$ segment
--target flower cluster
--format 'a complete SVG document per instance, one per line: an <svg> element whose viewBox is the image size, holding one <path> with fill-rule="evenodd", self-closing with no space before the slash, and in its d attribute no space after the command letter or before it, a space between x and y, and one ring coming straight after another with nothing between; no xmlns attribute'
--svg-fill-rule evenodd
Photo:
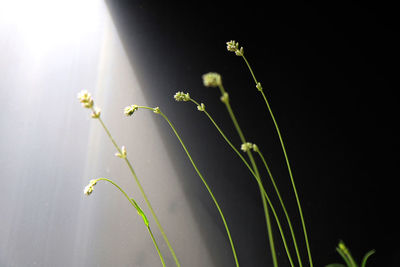
<svg viewBox="0 0 400 267"><path fill-rule="evenodd" d="M92 98L90 93L86 90L82 90L82 91L78 93L78 98L83 107L88 108L92 108L94 104L94 102Z"/></svg>
<svg viewBox="0 0 400 267"><path fill-rule="evenodd" d="M234 53L238 56L243 56L244 54L243 46L242 48L241 46L239 50L239 43L234 41L235 40L232 40L226 43L227 45L227 50L231 52L236 52Z"/></svg>
<svg viewBox="0 0 400 267"><path fill-rule="evenodd" d="M252 148L254 152L257 152L258 150L258 148L256 144L253 144L249 142L245 142L247 143L243 143L241 146L241 150L245 152L247 152L251 150Z"/></svg>
<svg viewBox="0 0 400 267"><path fill-rule="evenodd" d="M119 157L123 159L125 159L127 156L127 152L125 146L122 146L120 151L116 153L115 152L115 156Z"/></svg>
<svg viewBox="0 0 400 267"><path fill-rule="evenodd" d="M95 184L96 186L97 180L90 180L89 184L84 188L84 193L85 195L89 195L93 192L94 188Z"/></svg>
<svg viewBox="0 0 400 267"><path fill-rule="evenodd" d="M180 101L190 101L190 98L189 93L186 93L186 94L183 92L178 92L174 95L174 99L179 102Z"/></svg>
<svg viewBox="0 0 400 267"><path fill-rule="evenodd" d="M124 114L127 116L132 116L135 111L138 110L139 107L136 105L131 105L124 108Z"/></svg>
<svg viewBox="0 0 400 267"><path fill-rule="evenodd" d="M210 72L205 74L201 77L203 78L203 82L204 86L209 87L217 87L222 85L221 76L220 74L214 72Z"/></svg>
<svg viewBox="0 0 400 267"><path fill-rule="evenodd" d="M88 91L84 90L80 91L77 96L79 100L83 107L87 108L92 109L93 113L91 115L92 118L99 118L101 113L101 111L99 108L95 107L94 106L94 102L91 95Z"/></svg>

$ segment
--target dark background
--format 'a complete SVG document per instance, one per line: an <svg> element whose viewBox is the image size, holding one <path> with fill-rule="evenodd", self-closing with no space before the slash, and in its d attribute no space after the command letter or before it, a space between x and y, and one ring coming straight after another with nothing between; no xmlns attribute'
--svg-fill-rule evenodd
<svg viewBox="0 0 400 267"><path fill-rule="evenodd" d="M369 249L376 249L377 253L371 257L368 266L400 266L397 260L400 253L398 219L394 217L398 211L397 189L398 133L395 129L398 123L395 70L398 61L395 25L398 16L392 5L349 1L316 3L259 1L229 2L193 2L176 3L157 1L128 1L108 0L107 4L148 101L161 108L174 123L213 190L227 217L237 249L241 266L266 266L271 263L265 232L265 222L258 190L245 168L205 117L192 104L175 102L172 97L176 91L186 91L199 102L204 102L208 111L236 145L240 147L240 142L223 104L219 100L219 90L202 86L201 75L212 70L221 74L225 88L229 92L232 106L248 140L258 144L264 153L276 178L294 225L305 263L306 253L296 204L277 135L263 101L242 59L226 51L226 41L235 40L239 42L263 87L278 121L284 139L302 204L315 266L342 261L334 249L339 240L344 240L358 262ZM188 179L182 181L194 205L206 206L220 228L225 231L214 206L168 127L160 120L159 126L172 157L176 159L176 170ZM280 266L289 266L275 225L275 241L279 251ZM213 240L209 239L211 255Z"/></svg>

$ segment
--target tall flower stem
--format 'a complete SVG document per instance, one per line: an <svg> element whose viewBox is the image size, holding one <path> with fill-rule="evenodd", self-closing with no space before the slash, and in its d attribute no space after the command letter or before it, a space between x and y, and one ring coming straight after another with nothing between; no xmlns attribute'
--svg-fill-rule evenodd
<svg viewBox="0 0 400 267"><path fill-rule="evenodd" d="M173 249L157 216L156 215L154 210L146 194L145 193L143 188L130 162L126 156L125 161L128 166L131 173L134 178L141 193L159 229L161 234L167 245L173 257L177 267L181 267L178 259ZM121 150L113 138L111 134L100 117L98 119L108 136L111 141L119 153L122 154Z"/></svg>
<svg viewBox="0 0 400 267"><path fill-rule="evenodd" d="M228 95L223 86L221 82L218 86L221 92L222 98L225 105L238 134L242 143L242 144L246 144L246 140L243 133L231 108ZM272 232L271 224L267 206L265 198L263 197L260 186L260 191L266 220L268 235L270 246L271 253L274 267L278 266L275 246L273 237ZM247 153L254 171L258 180L260 180L260 184L262 184L261 181L258 169L251 151L248 149Z"/></svg>
<svg viewBox="0 0 400 267"><path fill-rule="evenodd" d="M120 190L123 195L128 199L132 206L136 207L135 208L141 216L145 216L143 212L139 213L136 202L131 198L130 198L124 190L117 184L113 181L109 179L105 178L99 178L94 181L102 181L100 180L106 181L110 183ZM146 227L150 235L154 245L157 251L161 261L163 267L165 267L165 262L163 256L155 239L152 232L150 227L147 222L147 218L145 221L145 223Z"/></svg>
<svg viewBox="0 0 400 267"><path fill-rule="evenodd" d="M181 138L177 132L175 128L166 115L164 114L158 109L157 113L158 113L164 118L171 128L178 139L181 145L186 153L196 172L202 181L213 201L216 206L224 225L231 247L235 262L236 266L239 267L239 264L236 252L232 238L225 218L221 209L216 199L209 186L200 172L193 160L191 156ZM144 106L138 106L138 108L141 108L151 110L155 113L155 109L150 107Z"/></svg>
<svg viewBox="0 0 400 267"><path fill-rule="evenodd" d="M307 234L305 222L300 202L297 190L295 184L293 176L288 157L283 140L281 133L276 120L273 113L268 101L262 89L261 84L257 80L249 63L242 53L242 58L243 58L253 78L257 88L262 95L265 102L274 124L276 131L278 135L283 152L288 170L291 182L296 199L297 204L301 220L303 231L307 249L310 267L313 267L312 257Z"/></svg>
<svg viewBox="0 0 400 267"><path fill-rule="evenodd" d="M223 138L239 157L249 170L254 178L255 178L257 182L261 189L264 196L267 200L273 213L275 219L278 226L285 249L289 260L291 264L291 266L294 266L286 241L279 219L276 214L275 209L266 192L264 187L261 182L257 177L253 170L250 166L248 162L246 161L242 155L230 141L218 125L211 116L206 110L203 111L209 119L213 124ZM196 101L193 98L189 100L198 106L200 106L200 104ZM293 236L291 237L294 237L294 233Z"/></svg>
<svg viewBox="0 0 400 267"><path fill-rule="evenodd" d="M263 155L259 149L260 148L257 148L257 152L261 159L268 173L276 193L278 197L283 210L290 230L298 261L300 267L302 267L302 264L300 255L295 236L291 221L283 201L280 193L271 172L269 167Z"/></svg>

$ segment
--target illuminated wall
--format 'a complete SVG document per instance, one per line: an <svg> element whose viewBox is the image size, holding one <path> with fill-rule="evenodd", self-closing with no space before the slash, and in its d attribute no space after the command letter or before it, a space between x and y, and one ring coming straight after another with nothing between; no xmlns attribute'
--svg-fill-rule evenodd
<svg viewBox="0 0 400 267"><path fill-rule="evenodd" d="M204 224L215 245L229 252L224 233L220 231L200 205L195 212L203 218L200 222L193 219L193 209L187 200L174 168L155 124L164 122L150 111L141 110L131 118L124 117L123 108L129 104L153 105L135 76L135 69L141 68L130 64L105 4L101 1L43 1L2 1L0 11L0 82L1 104L0 122L1 126L0 187L0 266L162 266L141 219L123 196L109 184L99 183L91 197L83 196L83 189L90 179L104 177L115 180L136 198L146 213L151 216L126 166L122 160L114 156L115 150L98 122L90 118L90 112L82 108L76 96L81 89L88 89L94 97L96 105L102 108L102 117L120 146L125 145L130 159L178 255L184 266L213 266L213 261L199 228ZM151 225L168 265L173 266L172 258L152 219ZM221 253L219 264L232 261L230 253Z"/></svg>

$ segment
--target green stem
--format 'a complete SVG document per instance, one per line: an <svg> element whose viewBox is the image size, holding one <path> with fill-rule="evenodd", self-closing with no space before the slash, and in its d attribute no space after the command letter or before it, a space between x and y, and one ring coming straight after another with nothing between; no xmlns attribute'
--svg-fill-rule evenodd
<svg viewBox="0 0 400 267"><path fill-rule="evenodd" d="M239 157L249 170L261 189L262 193L267 200L270 207L272 211L280 232L281 237L289 260L292 267L294 266L289 250L287 246L286 240L284 236L283 231L275 210L266 192L264 187L261 182L257 177L255 173L248 163L244 158L242 155L230 141L226 136L221 129L208 112L204 110L205 111L203 111L219 132L224 139ZM200 104L193 99L191 99L189 100L198 106Z"/></svg>
<svg viewBox="0 0 400 267"><path fill-rule="evenodd" d="M269 206L265 205L265 200L261 192L261 188L258 189L260 189L261 197L263 201L263 206L266 219L267 229L270 246L271 253L274 267L277 267L278 265L275 247L272 233L271 224L268 211L268 207ZM242 131L238 123L236 118L230 105L229 98L228 98L224 101L223 101L227 109L232 121L241 140L242 144L246 144L246 140ZM251 151L249 150L248 149L247 154L249 158L253 169L258 179L262 185L261 181L257 166ZM223 97L226 93L226 92L222 84L222 83L218 86L219 88Z"/></svg>
<svg viewBox="0 0 400 267"><path fill-rule="evenodd" d="M162 263L163 267L165 267L165 263L163 257L159 248L156 241L150 228L151 227L147 227L148 230L155 246L159 255L160 259Z"/></svg>
<svg viewBox="0 0 400 267"><path fill-rule="evenodd" d="M106 181L110 183L120 190L124 196L128 199L132 206L136 207L133 202L133 201L121 187L113 181L109 179L105 178L99 178L95 180L97 181L101 181L100 180ZM154 245L157 251L161 261L163 267L165 267L165 264L164 259L156 241L151 231L150 227L146 225L146 227L150 235Z"/></svg>
<svg viewBox="0 0 400 267"><path fill-rule="evenodd" d="M178 267L180 267L180 264L175 252L172 247L158 218L155 213L154 209L153 209L151 204L145 193L143 188L131 164L128 159L129 158L125 158L125 161L128 166L131 173L134 178L141 193L159 229L161 234L167 245L171 253L177 266ZM100 117L98 119L108 136L111 141L119 153L122 154L121 150L113 138L111 134Z"/></svg>
<svg viewBox="0 0 400 267"><path fill-rule="evenodd" d="M300 267L302 266L301 258L300 255L295 236L291 221L283 201L280 193L271 172L269 167L263 155L259 149L260 148L257 148L257 152L261 159L269 175L271 181L274 187L276 193L278 197L283 210L290 230L294 245L296 252L297 257L299 264Z"/></svg>
<svg viewBox="0 0 400 267"><path fill-rule="evenodd" d="M306 227L302 210L299 198L295 184L289 161L283 140L278 125L274 116L271 108L264 93L261 88L259 90L261 93L267 106L269 112L274 123L281 145L284 155L289 174L291 182L296 199L297 204L301 220L303 231L307 249L310 267L313 267L312 257L307 234ZM244 55L242 57L244 60L250 71L256 85L256 87L258 83L257 81L250 65Z"/></svg>
<svg viewBox="0 0 400 267"><path fill-rule="evenodd" d="M191 156L183 142L172 123L170 121L167 116L160 111L159 113L167 122L171 128L178 139L193 166L196 172L202 181L215 204L222 220L228 236L235 262L237 267L239 267L239 263L237 257L237 256L233 242L227 223L222 211L215 197L207 183L202 175L198 169ZM155 111L154 110L154 109L149 107L143 106L139 106L137 107Z"/></svg>

